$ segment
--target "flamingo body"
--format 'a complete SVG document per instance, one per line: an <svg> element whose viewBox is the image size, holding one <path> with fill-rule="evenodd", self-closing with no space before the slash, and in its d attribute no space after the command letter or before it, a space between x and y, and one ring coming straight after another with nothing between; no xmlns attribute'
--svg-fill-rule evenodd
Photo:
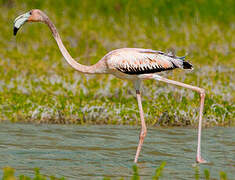
<svg viewBox="0 0 235 180"><path fill-rule="evenodd" d="M184 57L178 57L164 53L160 51L150 50L152 49L132 48L123 48L121 49L117 49L110 52L101 59L101 61L105 61L107 72L114 75L119 78L132 80L137 79L138 79L138 75L142 74L146 74L155 73L163 71L172 70L176 68L188 69L192 69L192 65L186 61L185 62Z"/></svg>

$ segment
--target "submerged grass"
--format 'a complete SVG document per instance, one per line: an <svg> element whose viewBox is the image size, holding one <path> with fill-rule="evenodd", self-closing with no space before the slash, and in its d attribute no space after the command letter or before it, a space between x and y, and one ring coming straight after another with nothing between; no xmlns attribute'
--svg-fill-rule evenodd
<svg viewBox="0 0 235 180"><path fill-rule="evenodd" d="M9 167L5 167L3 170L3 175L2 180L17 180L15 179L24 180L32 180L30 179L37 180L48 180L46 179L55 180L64 180L67 178L61 177L59 178L55 176L49 176L41 174L38 168L35 168L34 175L34 177L32 178L26 175L23 175L15 176L15 171L13 168ZM154 174L152 178L152 180L160 180L164 173L164 167L166 166L166 162L162 162L162 164L157 168L156 169ZM208 169L204 169L204 175L200 174L199 168L197 167L195 167L195 180L198 180L203 177L205 180L209 180L210 178L210 172ZM131 180L140 180L141 178L141 174L140 176L138 168L135 164L132 168L133 171L132 174ZM219 175L220 176L220 180L228 180L227 175L225 172L221 171ZM109 177L104 177L103 180L111 180L111 178ZM122 179L120 176L120 180L124 180L123 176ZM182 176L183 178L183 173Z"/></svg>
<svg viewBox="0 0 235 180"><path fill-rule="evenodd" d="M114 77L105 75L82 75L74 71L64 60L46 25L36 23L32 25L28 24L23 27L16 38L12 36L12 24L15 17L33 8L39 8L46 12L55 24L60 32L62 39L72 56L76 58L80 63L89 65L95 63L110 50L123 47L140 47L166 51L171 48L175 49L179 56L188 54L187 58L194 65L195 70L191 72L177 70L162 75L172 79L205 88L206 94L204 117L204 126L210 126L219 125L226 126L235 125L235 83L234 79L235 67L235 26L234 22L235 14L235 6L234 1L213 0L189 1L176 0L174 1L154 0L146 2L142 1L110 0L84 1L72 0L68 1L64 0L53 1L29 0L0 0L1 19L0 29L1 33L0 40L0 120L23 121L41 123L107 124L126 124L133 125L139 123L139 118L134 89L131 82L120 80ZM178 126L195 125L198 118L199 95L188 90L153 81L145 81L142 88L143 96L143 106L146 116L147 123L151 125Z"/></svg>

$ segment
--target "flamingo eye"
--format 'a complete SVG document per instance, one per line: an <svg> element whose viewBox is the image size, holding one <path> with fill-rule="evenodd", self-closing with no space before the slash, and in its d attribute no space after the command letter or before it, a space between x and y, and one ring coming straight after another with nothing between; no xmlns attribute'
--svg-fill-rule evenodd
<svg viewBox="0 0 235 180"><path fill-rule="evenodd" d="M32 12L30 10L29 14L32 15Z"/></svg>

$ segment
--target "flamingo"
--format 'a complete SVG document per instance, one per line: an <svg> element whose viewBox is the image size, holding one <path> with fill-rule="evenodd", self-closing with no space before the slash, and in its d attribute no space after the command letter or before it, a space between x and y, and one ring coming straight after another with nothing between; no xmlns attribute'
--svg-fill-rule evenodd
<svg viewBox="0 0 235 180"><path fill-rule="evenodd" d="M196 163L203 163L207 162L201 157L201 138L202 120L204 104L205 94L205 90L201 88L165 78L158 75L157 72L166 71L175 69L179 68L184 69L193 69L193 65L186 61L185 62L185 57L178 57L172 54L154 50L150 49L134 48L123 48L114 50L108 53L100 60L96 64L89 66L84 65L80 64L72 58L65 47L55 26L52 22L44 12L38 9L34 9L26 13L17 17L14 22L14 35L16 35L21 26L26 22L40 22L44 23L48 26L51 31L54 38L62 54L67 62L76 70L81 73L88 74L111 74L121 79L126 79L132 81L136 92L136 96L140 115L141 125L141 130L139 136L139 140L134 161L136 163L137 163L144 139L146 136L147 132L141 100L140 88L142 80L152 79L174 85L179 86L190 89L199 93L200 95L200 103L198 131L197 153L196 158Z"/></svg>

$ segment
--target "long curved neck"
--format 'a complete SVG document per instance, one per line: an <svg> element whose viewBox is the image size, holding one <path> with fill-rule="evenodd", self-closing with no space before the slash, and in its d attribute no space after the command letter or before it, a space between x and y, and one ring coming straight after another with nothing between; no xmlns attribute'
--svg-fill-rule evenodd
<svg viewBox="0 0 235 180"><path fill-rule="evenodd" d="M88 66L80 64L73 59L65 47L55 26L47 16L46 15L44 22L47 24L51 31L55 40L56 40L58 46L62 54L66 60L73 68L82 73L90 74L105 73L105 70L103 65L102 62L99 62L91 66Z"/></svg>

